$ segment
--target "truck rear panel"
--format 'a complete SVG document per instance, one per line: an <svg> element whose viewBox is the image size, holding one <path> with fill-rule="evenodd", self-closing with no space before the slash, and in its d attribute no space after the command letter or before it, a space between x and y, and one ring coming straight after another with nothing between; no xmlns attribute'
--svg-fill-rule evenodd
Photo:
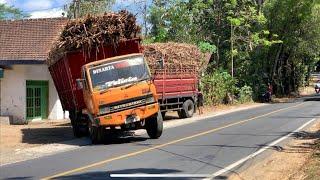
<svg viewBox="0 0 320 180"><path fill-rule="evenodd" d="M49 70L52 77L60 99L63 109L68 111L85 109L86 107L84 102L82 89L77 89L76 79L81 78L81 70L82 66L88 63L116 56L124 55L134 53L141 53L140 39L133 39L129 40L120 42L116 49L111 45L103 47L101 47L97 50L93 49L90 55L82 51L68 52L65 56L49 67Z"/></svg>
<svg viewBox="0 0 320 180"><path fill-rule="evenodd" d="M170 69L165 67L164 69L155 71L154 84L155 84L160 105L162 106L162 111L173 110L177 110L181 108L183 103L186 99L191 99L195 102L199 92L198 89L198 78L197 71L193 68L185 68L179 67L174 69Z"/></svg>

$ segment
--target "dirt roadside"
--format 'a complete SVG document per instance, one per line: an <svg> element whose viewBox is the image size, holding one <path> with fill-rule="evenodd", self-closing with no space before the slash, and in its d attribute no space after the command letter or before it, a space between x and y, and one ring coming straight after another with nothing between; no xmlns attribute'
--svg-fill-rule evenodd
<svg viewBox="0 0 320 180"><path fill-rule="evenodd" d="M0 165L14 161L22 159L30 154L23 153L25 150L35 148L47 144L52 144L60 142L74 139L72 129L70 125L69 120L58 121L60 122L51 121L47 121L31 123L26 125L8 125L0 124Z"/></svg>
<svg viewBox="0 0 320 180"><path fill-rule="evenodd" d="M294 179L297 180L318 180L320 177L320 141L320 118L308 130L299 132L295 134L292 140L291 140L284 146L279 151L275 151L269 156L260 161L254 163L246 169L237 174L235 173L231 175L228 179L233 180L254 180L258 179L279 180L279 179L284 180ZM317 151L315 148L316 143L318 143L319 148Z"/></svg>

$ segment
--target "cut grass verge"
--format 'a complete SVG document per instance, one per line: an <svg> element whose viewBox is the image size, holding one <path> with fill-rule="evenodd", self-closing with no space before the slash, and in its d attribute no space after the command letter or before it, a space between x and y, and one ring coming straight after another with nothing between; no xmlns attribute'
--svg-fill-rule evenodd
<svg viewBox="0 0 320 180"><path fill-rule="evenodd" d="M309 180L319 180L320 176L320 131L319 129L317 139L312 147L313 147L314 151L310 159L306 165L304 166L305 168L304 172L305 174L305 178L302 179Z"/></svg>

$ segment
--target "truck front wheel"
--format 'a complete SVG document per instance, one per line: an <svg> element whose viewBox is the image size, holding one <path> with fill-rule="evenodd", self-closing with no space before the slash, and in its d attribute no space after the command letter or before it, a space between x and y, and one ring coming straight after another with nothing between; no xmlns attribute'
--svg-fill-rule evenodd
<svg viewBox="0 0 320 180"><path fill-rule="evenodd" d="M105 128L103 127L97 126L99 127L95 126L92 126L92 125L91 121L89 124L89 128L90 138L92 142L92 144L100 144L104 142L105 140Z"/></svg>
<svg viewBox="0 0 320 180"><path fill-rule="evenodd" d="M157 139L161 136L163 129L163 120L160 110L156 115L147 120L146 121L146 125L145 123L147 133L151 139Z"/></svg>
<svg viewBox="0 0 320 180"><path fill-rule="evenodd" d="M71 123L73 130L74 136L78 138L89 135L88 134L88 125L87 121L88 117L85 115L78 113L79 114L74 113L70 113L69 117L71 121Z"/></svg>
<svg viewBox="0 0 320 180"><path fill-rule="evenodd" d="M195 111L195 107L193 101L189 99L187 100L183 103L182 109L178 112L179 118L188 118L192 117Z"/></svg>

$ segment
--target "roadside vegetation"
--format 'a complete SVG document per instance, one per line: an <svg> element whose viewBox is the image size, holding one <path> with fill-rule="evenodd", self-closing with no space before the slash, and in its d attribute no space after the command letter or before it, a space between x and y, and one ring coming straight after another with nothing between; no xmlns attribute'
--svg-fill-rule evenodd
<svg viewBox="0 0 320 180"><path fill-rule="evenodd" d="M210 105L214 104L257 100L266 91L268 82L272 84L275 95L284 96L298 93L299 88L308 85L310 74L315 68L315 64L320 61L320 6L318 0L305 1L295 0L269 0L265 1L245 0L217 0L209 1L187 0L166 1L162 0L154 0L148 12L148 22L152 25L145 39L146 43L155 42L164 42L173 41L201 45L205 42L208 48L203 48L213 52L208 69L202 78L202 88L206 103ZM230 96L235 96L238 101L230 101Z"/></svg>

